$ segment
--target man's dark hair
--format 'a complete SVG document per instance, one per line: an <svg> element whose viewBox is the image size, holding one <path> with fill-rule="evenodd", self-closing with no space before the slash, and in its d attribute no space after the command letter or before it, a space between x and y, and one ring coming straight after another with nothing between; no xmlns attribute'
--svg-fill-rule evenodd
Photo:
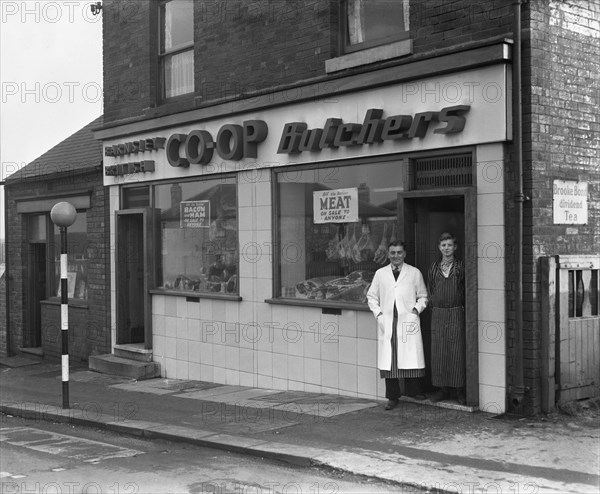
<svg viewBox="0 0 600 494"><path fill-rule="evenodd" d="M392 247L402 247L405 251L405 245L404 241L393 241L388 244L388 250Z"/></svg>

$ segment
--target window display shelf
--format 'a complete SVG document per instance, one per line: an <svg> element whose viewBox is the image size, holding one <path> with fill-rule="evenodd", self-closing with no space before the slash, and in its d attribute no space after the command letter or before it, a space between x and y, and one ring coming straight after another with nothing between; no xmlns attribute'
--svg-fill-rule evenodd
<svg viewBox="0 0 600 494"><path fill-rule="evenodd" d="M203 299L218 299L235 301L239 301L243 300L242 297L234 293L206 292L183 291L171 290L172 289L165 290L157 288L149 290L149 294L160 295L177 296L182 297Z"/></svg>
<svg viewBox="0 0 600 494"><path fill-rule="evenodd" d="M370 312L370 310L367 305L367 304L338 301L317 300L297 298L272 298L264 300L267 303L277 305L286 305L321 308L327 308L347 310Z"/></svg>

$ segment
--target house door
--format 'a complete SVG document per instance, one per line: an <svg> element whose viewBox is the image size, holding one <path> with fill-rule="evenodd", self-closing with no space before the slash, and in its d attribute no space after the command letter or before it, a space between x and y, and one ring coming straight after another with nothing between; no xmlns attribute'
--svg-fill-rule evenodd
<svg viewBox="0 0 600 494"><path fill-rule="evenodd" d="M48 298L47 282L48 260L48 214L32 214L26 216L27 228L27 250L26 256L27 276L25 289L26 305L25 327L21 344L22 348L37 348L42 346L41 302Z"/></svg>
<svg viewBox="0 0 600 494"><path fill-rule="evenodd" d="M126 344L143 344L145 349L152 348L151 327L151 315L150 300L148 291L151 286L151 271L148 256L148 236L147 214L146 210L129 210L116 212L117 236L117 261L116 286L117 326L116 343L121 345Z"/></svg>
<svg viewBox="0 0 600 494"><path fill-rule="evenodd" d="M542 410L546 412L552 411L558 403L600 396L600 255L561 255L541 258L541 323L542 343L541 360Z"/></svg>
<svg viewBox="0 0 600 494"><path fill-rule="evenodd" d="M400 194L398 204L407 253L406 262L418 268L426 281L429 268L433 262L439 259L438 240L441 234L445 232L453 234L457 239L458 248L455 255L465 263L465 280L466 302L465 309L466 331L466 377L467 404L475 407L478 403L478 364L476 286L476 219L474 215L473 192L467 189L461 189L460 193L445 193L441 191L421 192L411 192ZM421 317L423 339L426 363L426 376L422 381L423 390L431 390L431 334L430 323L431 311L426 310Z"/></svg>
<svg viewBox="0 0 600 494"><path fill-rule="evenodd" d="M28 279L27 310L27 329L24 333L23 347L28 348L36 348L42 346L41 335L41 301L47 299L46 294L47 266L46 243L30 243L28 247L28 271L29 275Z"/></svg>

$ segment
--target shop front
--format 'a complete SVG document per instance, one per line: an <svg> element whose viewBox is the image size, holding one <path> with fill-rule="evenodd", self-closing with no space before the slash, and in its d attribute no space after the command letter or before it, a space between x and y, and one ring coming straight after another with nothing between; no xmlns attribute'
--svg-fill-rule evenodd
<svg viewBox="0 0 600 494"><path fill-rule="evenodd" d="M376 270L387 263L387 245L396 239L405 241L408 261L424 274L439 255L437 240L447 230L458 238L458 256L465 261L467 405L496 413L505 412L506 370L504 279L504 167L510 120L509 68L503 63L417 80L391 82L325 94L315 99L288 98L284 105L247 104L247 109L227 113L226 104L188 119L157 119L99 131L104 150L104 183L110 190L112 265L113 346L142 345L166 377L279 389L330 393L380 399L385 392L376 365L376 324L366 304L366 293ZM422 316L426 358L431 359L427 310ZM422 384L426 389L432 386L427 375Z"/></svg>

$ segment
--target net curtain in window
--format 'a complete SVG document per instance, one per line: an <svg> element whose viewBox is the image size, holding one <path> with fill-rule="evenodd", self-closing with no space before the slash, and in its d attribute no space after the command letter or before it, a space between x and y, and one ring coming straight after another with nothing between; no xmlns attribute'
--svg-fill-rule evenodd
<svg viewBox="0 0 600 494"><path fill-rule="evenodd" d="M364 37L365 33L364 14L364 9L366 0L348 0L348 27L349 41L351 45L361 43L365 41Z"/></svg>
<svg viewBox="0 0 600 494"><path fill-rule="evenodd" d="M390 42L405 36L409 29L409 0L347 0L346 5L347 33L348 37L347 41L348 45L357 45L366 44L365 46Z"/></svg>
<svg viewBox="0 0 600 494"><path fill-rule="evenodd" d="M193 41L193 3L188 0L174 0L164 5L164 50L168 51ZM172 97L192 92L194 91L193 48L186 51L166 56L164 60L165 97Z"/></svg>

